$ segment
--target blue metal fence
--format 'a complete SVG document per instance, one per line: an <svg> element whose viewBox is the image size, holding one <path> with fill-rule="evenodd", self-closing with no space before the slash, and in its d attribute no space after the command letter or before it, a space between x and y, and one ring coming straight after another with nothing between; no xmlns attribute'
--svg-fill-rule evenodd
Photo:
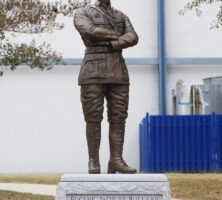
<svg viewBox="0 0 222 200"><path fill-rule="evenodd" d="M222 115L198 115L177 116L179 115L171 116L150 116L147 114L140 124L140 171L145 172L222 172Z"/></svg>

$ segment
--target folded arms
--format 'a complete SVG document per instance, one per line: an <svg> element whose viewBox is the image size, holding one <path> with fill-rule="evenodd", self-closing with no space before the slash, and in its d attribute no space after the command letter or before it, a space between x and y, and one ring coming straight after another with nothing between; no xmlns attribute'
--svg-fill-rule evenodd
<svg viewBox="0 0 222 200"><path fill-rule="evenodd" d="M127 16L123 15L124 25L125 29L124 30L124 34L122 35L118 32L114 30L110 30L105 28L98 27L94 25L90 18L87 16L87 12L86 8L83 8L76 11L74 19L74 24L76 28L82 36L93 42L94 45L104 44L111 45L111 47L115 50L127 48L136 45L138 42L138 37L130 21Z"/></svg>

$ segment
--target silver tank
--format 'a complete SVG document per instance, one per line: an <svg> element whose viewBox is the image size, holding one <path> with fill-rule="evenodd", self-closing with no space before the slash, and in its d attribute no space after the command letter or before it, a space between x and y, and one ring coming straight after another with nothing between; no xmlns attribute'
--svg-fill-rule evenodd
<svg viewBox="0 0 222 200"><path fill-rule="evenodd" d="M193 114L212 114L213 112L217 114L222 114L222 77L212 77L204 79L204 85L194 85L184 84L181 80L177 82L176 90L174 98L174 114L182 115Z"/></svg>

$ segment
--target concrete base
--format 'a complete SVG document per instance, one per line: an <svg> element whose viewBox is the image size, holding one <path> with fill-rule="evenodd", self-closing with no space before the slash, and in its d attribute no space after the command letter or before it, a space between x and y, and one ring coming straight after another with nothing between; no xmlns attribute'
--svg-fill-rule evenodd
<svg viewBox="0 0 222 200"><path fill-rule="evenodd" d="M166 175L148 174L132 174L134 175L126 174L117 174L113 175L109 174L100 174L96 175L84 174L85 175L77 174L69 174L62 176L61 181L57 188L56 196L56 200L171 200L170 190L168 181Z"/></svg>

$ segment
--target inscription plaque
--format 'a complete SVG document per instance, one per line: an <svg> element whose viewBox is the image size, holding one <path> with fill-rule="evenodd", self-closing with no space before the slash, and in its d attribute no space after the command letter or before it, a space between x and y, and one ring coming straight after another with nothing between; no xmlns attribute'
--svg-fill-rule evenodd
<svg viewBox="0 0 222 200"><path fill-rule="evenodd" d="M170 190L168 180L165 175L157 174L113 174L115 175L107 174L98 174L100 175L92 174L68 174L63 176L57 188L56 200L171 200Z"/></svg>
<svg viewBox="0 0 222 200"><path fill-rule="evenodd" d="M163 200L162 195L148 194L150 195L106 195L74 195L70 194L68 195L67 196L67 200Z"/></svg>

